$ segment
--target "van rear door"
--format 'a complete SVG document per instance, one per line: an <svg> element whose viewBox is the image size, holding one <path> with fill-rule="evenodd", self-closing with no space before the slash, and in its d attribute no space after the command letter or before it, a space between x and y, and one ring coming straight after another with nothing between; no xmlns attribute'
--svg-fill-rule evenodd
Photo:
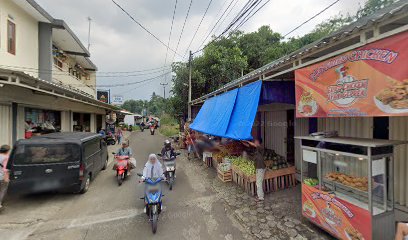
<svg viewBox="0 0 408 240"><path fill-rule="evenodd" d="M79 173L81 154L81 149L79 145L71 143L58 144L50 143L48 144L22 144L16 146L10 159L11 161L11 180L10 189L12 192L27 193L31 193L55 190L61 190L65 188L74 187L79 181Z"/></svg>

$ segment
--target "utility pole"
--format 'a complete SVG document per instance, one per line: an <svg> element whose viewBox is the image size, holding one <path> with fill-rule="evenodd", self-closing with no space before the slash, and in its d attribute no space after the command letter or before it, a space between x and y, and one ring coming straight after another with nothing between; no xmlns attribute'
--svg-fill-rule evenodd
<svg viewBox="0 0 408 240"><path fill-rule="evenodd" d="M90 37L91 27L91 23L92 19L89 17L86 19L89 21L88 36L88 53L90 49Z"/></svg>
<svg viewBox="0 0 408 240"><path fill-rule="evenodd" d="M191 80L192 76L192 53L190 49L189 56L189 79L188 88L189 86L188 93L188 121L191 121L191 113L192 115L191 108L191 104L192 86Z"/></svg>
<svg viewBox="0 0 408 240"><path fill-rule="evenodd" d="M164 92L164 99L166 99L166 90L165 92L166 88L166 85L167 87L168 83L160 83L160 85L162 85L164 90L163 94Z"/></svg>

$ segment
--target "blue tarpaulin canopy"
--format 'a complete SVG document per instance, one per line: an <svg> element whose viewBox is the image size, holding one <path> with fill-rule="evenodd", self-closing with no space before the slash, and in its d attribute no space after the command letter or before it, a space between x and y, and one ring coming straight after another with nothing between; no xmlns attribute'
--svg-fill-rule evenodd
<svg viewBox="0 0 408 240"><path fill-rule="evenodd" d="M229 138L239 140L248 140L252 139L251 132L258 106L262 85L262 81L258 81L240 88L232 90L221 95L206 100L190 128L197 131L216 136Z"/></svg>

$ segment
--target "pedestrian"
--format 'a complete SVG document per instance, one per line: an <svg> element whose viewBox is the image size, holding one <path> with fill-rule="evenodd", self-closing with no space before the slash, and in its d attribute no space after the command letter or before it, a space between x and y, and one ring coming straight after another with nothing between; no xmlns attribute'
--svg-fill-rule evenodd
<svg viewBox="0 0 408 240"><path fill-rule="evenodd" d="M9 175L8 171L6 167L7 167L8 157L9 159L10 146L8 145L2 145L0 148L0 209L4 208L3 207L2 204L8 188L9 180Z"/></svg>
<svg viewBox="0 0 408 240"><path fill-rule="evenodd" d="M115 134L116 136L116 138L119 146L122 142L123 134L121 127L118 127L118 128Z"/></svg>
<svg viewBox="0 0 408 240"><path fill-rule="evenodd" d="M194 146L196 138L195 133L194 131L189 131L186 137L187 149L188 155L188 159L190 159L190 154L192 154L193 152L193 156L194 158L194 154L193 151L195 148Z"/></svg>
<svg viewBox="0 0 408 240"><path fill-rule="evenodd" d="M266 167L264 160L264 149L262 145L262 138L258 138L253 141L255 142L247 142L249 145L255 148L254 156L256 173L256 178L257 196L256 200L257 202L265 200L264 199L264 197L263 184Z"/></svg>

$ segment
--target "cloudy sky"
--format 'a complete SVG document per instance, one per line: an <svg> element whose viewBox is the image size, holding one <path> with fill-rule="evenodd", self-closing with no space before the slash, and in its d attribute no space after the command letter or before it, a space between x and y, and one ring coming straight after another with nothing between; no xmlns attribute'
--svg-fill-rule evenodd
<svg viewBox="0 0 408 240"><path fill-rule="evenodd" d="M39 4L49 12L53 17L65 20L86 46L88 33L88 16L92 19L90 52L92 61L98 66L100 72L137 71L164 67L165 62L166 48L155 39L143 30L127 16L110 0L37 0ZM333 2L335 0L272 0L240 29L248 31L254 31L262 25L270 25L274 31L285 34ZM161 40L166 43L168 42L175 0L115 0L128 12ZM167 92L171 84L171 75L163 76L168 70L153 70L149 72L135 72L122 77L106 78L98 78L97 85L136 82L160 76L156 79L139 84L125 87L115 87L111 88L112 95L121 94L127 99L149 99L153 91L163 96L163 89L160 83L169 82ZM177 51L182 55L187 54L187 48L210 0L193 0L189 16ZM339 13L354 13L366 0L341 0L337 4L295 32L291 36L302 35L312 30L315 25ZM214 25L231 0L213 0L205 18L191 46L192 51L197 50L202 43L207 33ZM175 50L177 45L190 0L178 0L173 30L169 46ZM235 5L231 12L213 34L219 34L245 4L247 0L233 0ZM169 50L167 64L168 65L173 61L179 61L183 59Z"/></svg>

